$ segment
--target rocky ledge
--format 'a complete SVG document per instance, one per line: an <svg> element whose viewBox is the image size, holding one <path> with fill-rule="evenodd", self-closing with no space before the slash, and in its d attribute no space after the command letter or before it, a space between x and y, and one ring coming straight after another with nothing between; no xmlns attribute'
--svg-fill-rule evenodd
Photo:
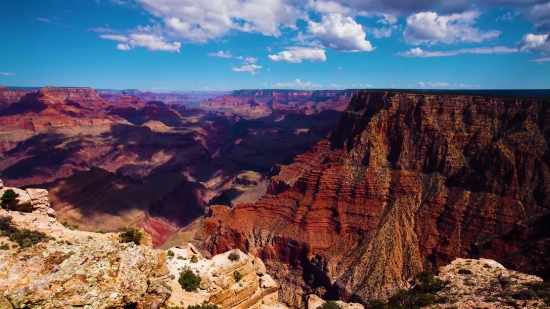
<svg viewBox="0 0 550 309"><path fill-rule="evenodd" d="M139 246L132 243L120 243L116 234L106 234L87 232L67 228L50 216L46 207L49 203L46 190L20 190L16 188L2 188L2 192L11 189L20 194L19 198L9 204L17 211L0 209L0 270L0 309L25 308L148 308L162 308L170 295L170 291L164 282L169 278L165 252L146 246Z"/></svg>

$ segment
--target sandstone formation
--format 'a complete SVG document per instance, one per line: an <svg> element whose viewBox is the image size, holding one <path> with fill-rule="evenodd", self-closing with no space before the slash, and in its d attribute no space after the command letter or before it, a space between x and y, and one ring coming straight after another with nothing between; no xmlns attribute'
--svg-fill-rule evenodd
<svg viewBox="0 0 550 309"><path fill-rule="evenodd" d="M267 197L253 204L241 204L233 209L214 206L194 242L201 251L213 255L237 248L262 258L282 287L280 295L285 302L305 308L305 296L312 293L365 304L372 299L384 299L405 286L415 274L425 269L435 269L459 257L479 256L484 243L513 230L515 226L539 218L550 211L550 156L548 149L550 134L550 101L542 99L513 99L455 95L418 94L383 92L356 92L342 117L338 130L307 153L296 158L292 164L275 168ZM519 270L526 269L538 253L533 250L524 252L529 257L516 265ZM506 245L496 246L492 257L498 261L507 257ZM537 270L548 271L548 265L540 264Z"/></svg>
<svg viewBox="0 0 550 309"><path fill-rule="evenodd" d="M45 233L46 239L36 245L26 248L19 248L6 237L0 236L0 269L6 270L0 273L0 308L143 308L161 308L170 296L170 291L164 281L170 280L164 252L151 249L150 247L119 243L116 234L100 234L67 229L53 218L40 213L29 213L0 210L0 217L10 216L15 227ZM43 195L44 191L36 190L29 195L48 204L48 198Z"/></svg>
<svg viewBox="0 0 550 309"><path fill-rule="evenodd" d="M287 308L278 302L278 284L267 274L263 262L258 258L245 254L238 250L218 255L208 259L203 258L195 247L189 243L179 247L171 248L168 252L174 255L169 257L168 266L173 279L169 284L172 289L172 294L169 300L169 305L186 307L191 305L200 304L206 301L218 305L223 309L272 308ZM187 292L183 290L177 281L181 271L187 267L201 277L201 282L198 291ZM239 258L235 261L231 261L228 257L231 253L238 254ZM237 283L235 276L237 272L243 276ZM194 255L199 261L194 263L190 260Z"/></svg>
<svg viewBox="0 0 550 309"><path fill-rule="evenodd" d="M4 204L4 207L12 211L16 211L31 212L36 214L40 214L53 217L57 217L54 209L52 209L48 198L48 191L43 189L30 189L22 190L18 188L3 187L3 182L0 178L0 197L4 195L5 191L9 190L13 190L18 196L15 200Z"/></svg>

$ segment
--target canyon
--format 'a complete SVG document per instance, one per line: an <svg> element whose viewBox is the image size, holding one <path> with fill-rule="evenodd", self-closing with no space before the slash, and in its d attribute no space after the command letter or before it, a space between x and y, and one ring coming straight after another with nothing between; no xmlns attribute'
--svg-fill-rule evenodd
<svg viewBox="0 0 550 309"><path fill-rule="evenodd" d="M341 113L333 110L320 111L308 114L292 110L277 112L255 119L243 119L194 108L199 100L208 100L227 93L166 93L155 94L148 92L95 90L91 88L69 88L47 87L36 90L25 90L2 87L0 91L0 175L8 185L29 188L45 188L49 190L53 208L59 213L60 219L90 231L105 230L113 233L124 226L140 226L152 235L154 245L159 246L188 226L196 226L210 201L217 196L226 199L229 205L247 201L255 201L265 194L268 175L273 165L291 160L295 155L304 152L336 128Z"/></svg>
<svg viewBox="0 0 550 309"><path fill-rule="evenodd" d="M211 205L201 229L192 243L207 256L238 248L264 260L268 270L281 285L280 299L296 307L305 307L305 298L310 294L366 304L375 299L386 299L400 289L406 287L410 279L423 270L435 270L459 257L490 257L510 268L548 278L548 215L550 211L550 155L548 149L550 134L550 101L545 98L522 99L458 94L444 94L379 91L359 91L354 94L349 105L342 115L338 129L305 153L294 158L292 164L278 165L273 169L265 196L257 202L240 204L233 208Z"/></svg>

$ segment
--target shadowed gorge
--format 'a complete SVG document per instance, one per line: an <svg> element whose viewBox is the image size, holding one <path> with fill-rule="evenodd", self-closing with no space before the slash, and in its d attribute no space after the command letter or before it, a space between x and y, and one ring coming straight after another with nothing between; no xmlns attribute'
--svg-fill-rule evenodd
<svg viewBox="0 0 550 309"><path fill-rule="evenodd" d="M418 272L444 265L459 257L487 255L515 269L541 274L547 272L548 264L538 261L532 245L522 245L505 236L519 226L548 214L550 210L550 177L548 157L548 146L550 134L550 102L546 99L519 99L404 92L360 91L355 94L342 116L337 130L306 153L296 157L291 165L278 165L270 182L267 195L256 203L241 204L232 209L222 206L212 206L210 212L195 240L196 247L213 255L236 248L250 252L266 261L268 268L280 282L285 301L296 306L303 306L303 297L311 293L364 303L372 299L384 299L403 287ZM537 242L547 247L548 240L538 232ZM516 250L514 256L508 257L507 244Z"/></svg>

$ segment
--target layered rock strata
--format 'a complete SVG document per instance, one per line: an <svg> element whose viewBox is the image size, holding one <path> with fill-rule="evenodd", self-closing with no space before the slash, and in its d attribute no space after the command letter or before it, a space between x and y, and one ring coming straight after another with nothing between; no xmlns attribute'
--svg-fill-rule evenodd
<svg viewBox="0 0 550 309"><path fill-rule="evenodd" d="M253 204L242 204L233 209L214 206L195 240L197 247L207 253L216 254L237 248L262 258L282 287L281 298L295 306L304 307L304 296L311 293L365 303L372 299L384 299L406 284L415 274L425 269L433 269L451 262L457 257L479 256L479 248L484 242L505 234L522 222L528 222L548 213L550 208L550 156L548 149L550 134L550 101L542 99L514 99L453 95L415 94L384 92L356 92L342 117L338 130L307 153L298 157L288 166L279 166L274 171L267 197ZM497 260L506 256L506 251L496 251L493 257Z"/></svg>
<svg viewBox="0 0 550 309"><path fill-rule="evenodd" d="M210 259L205 259L192 244L185 244L171 249L167 252L173 253L168 262L170 272L174 279L170 283L173 292L169 300L169 304L186 307L191 305L200 304L206 301L225 309L270 308L287 308L278 301L278 284L266 272L266 268L261 259L243 253L239 250L228 252L215 256ZM202 279L197 291L185 292L177 281L182 270L188 267ZM239 258L233 261L228 258L230 254L237 254ZM193 264L192 257L198 260ZM235 274L242 276L237 280Z"/></svg>

